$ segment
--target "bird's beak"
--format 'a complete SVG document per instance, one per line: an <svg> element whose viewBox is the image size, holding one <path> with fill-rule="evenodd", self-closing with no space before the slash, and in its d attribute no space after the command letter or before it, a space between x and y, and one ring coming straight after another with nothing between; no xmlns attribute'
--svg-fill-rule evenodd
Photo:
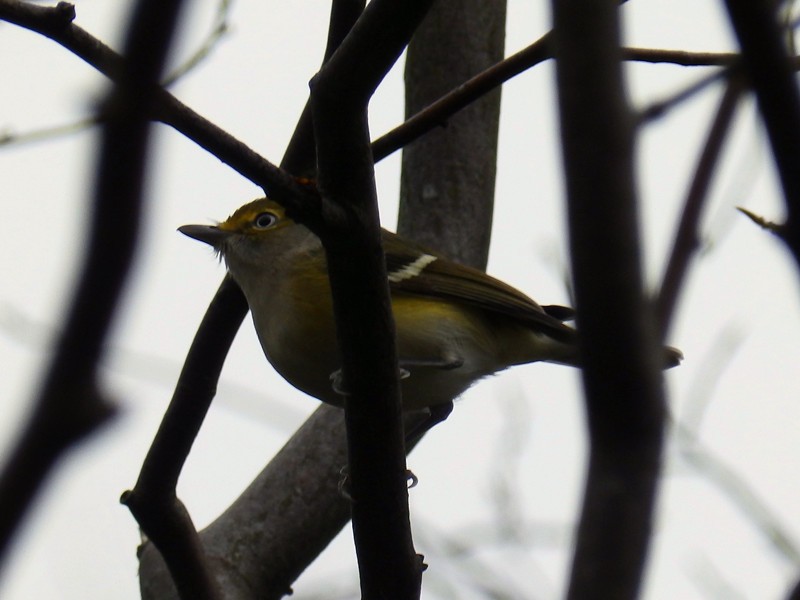
<svg viewBox="0 0 800 600"><path fill-rule="evenodd" d="M202 225L192 225L179 226L178 231L189 237L208 244L217 249L231 233L223 230L216 226Z"/></svg>

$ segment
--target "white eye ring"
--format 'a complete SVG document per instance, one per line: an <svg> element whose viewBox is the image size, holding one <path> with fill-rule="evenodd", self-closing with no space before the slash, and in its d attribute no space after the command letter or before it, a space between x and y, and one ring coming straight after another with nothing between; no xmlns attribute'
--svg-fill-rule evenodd
<svg viewBox="0 0 800 600"><path fill-rule="evenodd" d="M268 212L263 212L256 216L257 217L253 220L253 224L256 229L266 229L270 227L276 223L278 219L277 216L272 213Z"/></svg>

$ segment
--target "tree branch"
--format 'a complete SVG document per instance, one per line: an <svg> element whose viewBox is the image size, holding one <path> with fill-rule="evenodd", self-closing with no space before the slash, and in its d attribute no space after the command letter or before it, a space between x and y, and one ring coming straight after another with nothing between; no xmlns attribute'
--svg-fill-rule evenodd
<svg viewBox="0 0 800 600"><path fill-rule="evenodd" d="M403 149L398 233L476 268L485 269L488 257L494 203L500 106L500 80L513 70L514 61L497 62L503 57L507 3L503 0L487 3L481 0L438 0L414 36L407 52L405 71L406 91L406 115L414 115L404 125L421 123L440 110L454 111L463 101L460 112L450 118L446 128L441 126ZM528 54L544 55L545 43L540 40ZM458 99L458 103L448 107L449 99ZM382 144L379 139L373 145L374 150Z"/></svg>
<svg viewBox="0 0 800 600"><path fill-rule="evenodd" d="M141 0L136 4L125 42L125 67L116 72L116 82L104 104L106 119L99 150L89 243L63 331L37 400L35 411L0 481L0 551L4 550L19 521L55 461L69 446L88 434L109 417L112 411L98 385L97 366L102 356L106 337L134 255L142 210L142 182L145 171L154 84L159 78L181 5L179 0L165 3L154 0ZM55 30L70 30L74 9L63 2L53 9L3 1L0 10L2 16L12 3L23 19L36 19Z"/></svg>
<svg viewBox="0 0 800 600"><path fill-rule="evenodd" d="M164 558L181 597L187 598L185 590L192 589L197 598L212 598L221 597L204 552L203 545L188 513L176 495L178 479L214 396L219 375L231 344L247 311L247 304L241 291L231 279L226 276L199 327L187 357L170 404L148 452L134 488L122 495L121 502L127 506L149 539L157 547ZM198 569L203 578L197 581Z"/></svg>
<svg viewBox="0 0 800 600"><path fill-rule="evenodd" d="M304 567L328 544L328 531L338 531L346 520L340 515L342 503L335 488L322 495L316 487L307 495L299 481L289 485L275 482L275 475L282 479L292 474L303 473L295 461L316 453L312 461L323 482L337 481L335 473L344 463L343 445L326 433L333 431L343 437L338 416L319 410L320 418L313 418L289 441L286 462L273 460L242 497L199 536L175 494L178 478L213 398L225 358L247 310L246 300L233 280L226 276L199 327L178 382L171 403L145 461L135 488L122 497L139 522L149 525L146 529L162 554L175 560L194 553L202 538L218 566L215 575L224 585L226 597L231 598L235 589L245 599L255 593L259 597L281 597ZM282 162L282 167L290 172L301 172L313 165L315 153L310 110L306 109L302 113ZM334 4L325 58L329 57L354 23L364 4L360 0L350 0ZM142 595L163 598L173 592L172 582L158 575L163 564L151 545L149 553L143 555L141 569ZM284 526L289 505L300 507L293 522L309 525L299 518L300 511L308 509L310 501L319 504L309 517L317 525L288 540L280 537L275 530L293 531ZM264 566L280 554L286 557L292 554L292 548L300 555L283 569L272 570L264 577ZM287 495L278 501L280 516L263 508L275 494ZM250 546L247 557L233 564L224 558L234 552L241 556L243 544ZM259 526L272 529L271 534L254 540L253 533ZM262 501L255 512L253 500L254 491ZM310 542L312 534L320 532L316 544ZM256 584L239 588L242 580ZM304 539L304 544L296 544L297 539ZM286 544L277 547L278 539ZM300 479L309 479L306 472Z"/></svg>
<svg viewBox="0 0 800 600"><path fill-rule="evenodd" d="M726 5L742 51L745 70L754 88L758 104L772 148L784 195L788 214L784 237L799 267L800 265L800 171L797 167L800 162L800 97L789 57L783 42L782 31L775 12L776 2L753 2L746 0L726 0Z"/></svg>
<svg viewBox="0 0 800 600"><path fill-rule="evenodd" d="M149 83L147 94L154 94L148 107L151 117L174 128L242 175L264 189L270 197L299 213L305 213L311 206L310 215L318 212L317 195L314 189L297 181L293 176L266 160L245 144L204 118L154 83ZM0 0L0 18L39 33L53 40L114 81L118 80L124 65L124 59L97 39L78 26L55 18L72 5L61 3L55 8L39 7L15 0Z"/></svg>
<svg viewBox="0 0 800 600"><path fill-rule="evenodd" d="M661 340L667 339L679 292L683 286L690 261L699 246L699 222L707 197L707 192L734 116L737 105L743 91L743 83L740 77L733 74L727 85L697 164L694 175L685 200L680 222L656 304L656 317L659 324Z"/></svg>
<svg viewBox="0 0 800 600"><path fill-rule="evenodd" d="M366 110L371 95L404 48L431 3L427 0L401 3L383 0L373 0L335 54L311 81L311 101L317 147L318 183L324 203L325 226L319 233L326 252L342 365L348 445L349 478L353 500L353 529L361 577L362 595L366 598L419 598L422 568L413 547L409 521L401 402L393 321L381 238Z"/></svg>
<svg viewBox="0 0 800 600"><path fill-rule="evenodd" d="M660 468L663 434L664 400L660 382L660 353L643 290L639 253L633 168L633 117L625 101L616 0L576 4L565 0L553 0L555 48L563 156L567 188L571 256L575 285L578 329L582 340L583 376L590 442L589 468L570 581L568 599L620 599L637 597L652 527L652 514Z"/></svg>
<svg viewBox="0 0 800 600"><path fill-rule="evenodd" d="M456 86L449 92L411 116L407 115L404 123L376 139L373 143L373 154L376 162L406 146L432 129L445 126L449 118L507 81L536 65L552 58L552 34L549 32L536 41L520 51L488 68ZM623 48L623 59L631 61L672 64L679 66L729 66L735 64L740 56L734 53L717 53L689 52L665 49Z"/></svg>

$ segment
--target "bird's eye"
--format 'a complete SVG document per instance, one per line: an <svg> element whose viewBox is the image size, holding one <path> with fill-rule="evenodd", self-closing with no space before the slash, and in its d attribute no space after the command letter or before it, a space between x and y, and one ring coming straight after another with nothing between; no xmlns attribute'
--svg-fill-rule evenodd
<svg viewBox="0 0 800 600"><path fill-rule="evenodd" d="M258 229L266 229L275 224L277 220L277 216L269 212L265 212L260 214L254 219L253 223L254 227Z"/></svg>

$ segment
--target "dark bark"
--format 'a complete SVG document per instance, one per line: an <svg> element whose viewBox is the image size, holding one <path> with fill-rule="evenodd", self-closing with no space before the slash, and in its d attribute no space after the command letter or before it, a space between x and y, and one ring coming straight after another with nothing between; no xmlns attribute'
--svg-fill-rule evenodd
<svg viewBox="0 0 800 600"><path fill-rule="evenodd" d="M726 0L726 5L742 51L744 69L755 91L756 97L769 139L783 191L787 209L787 219L782 235L797 263L800 267L800 162L800 97L793 67L783 40L783 32L777 20L776 9L779 3L769 1L755 2L747 0Z"/></svg>
<svg viewBox="0 0 800 600"><path fill-rule="evenodd" d="M701 154L681 212L681 218L656 305L659 333L662 340L667 338L679 295L683 288L690 261L698 250L700 245L699 232L701 216L708 197L707 193L733 120L743 89L743 83L738 75L734 75L727 85Z"/></svg>
<svg viewBox="0 0 800 600"><path fill-rule="evenodd" d="M348 461L354 537L363 598L409 599L420 597L422 564L413 547L409 520L401 401L394 327L381 236L367 115L368 103L375 89L397 59L430 6L430 0L398 4L392 0L372 0L336 53L311 81L311 102L317 148L318 186L322 197L324 225L319 232L327 257L339 349L341 353L348 446Z"/></svg>
<svg viewBox="0 0 800 600"><path fill-rule="evenodd" d="M111 416L113 409L98 381L98 365L103 356L106 340L135 252L143 209L142 185L145 172L153 94L148 92L159 79L182 3L141 0L136 4L125 38L124 51L126 65L104 103L106 119L99 146L87 247L62 331L36 400L33 413L11 455L0 481L0 557L4 552L19 523L54 464L68 448L89 434ZM69 28L74 12L70 5L62 4L54 8L30 11L49 22L52 28Z"/></svg>
<svg viewBox="0 0 800 600"><path fill-rule="evenodd" d="M493 211L501 89L497 88L444 122L436 129L404 148L399 223L399 232L466 264L486 269ZM409 47L406 65L406 116L411 117L445 94L501 60L503 56L505 33L505 1L483 2L479 0L443 0L436 3L415 35Z"/></svg>
<svg viewBox="0 0 800 600"><path fill-rule="evenodd" d="M643 292L636 214L633 156L634 118L626 102L619 43L618 3L614 0L578 4L562 0L553 0L555 48L563 156L567 190L571 259L574 279L578 326L582 340L583 377L590 442L589 467L572 568L568 599L632 599L638 595L652 529L653 510L661 464L664 412L664 400L660 378L660 357L651 310Z"/></svg>

